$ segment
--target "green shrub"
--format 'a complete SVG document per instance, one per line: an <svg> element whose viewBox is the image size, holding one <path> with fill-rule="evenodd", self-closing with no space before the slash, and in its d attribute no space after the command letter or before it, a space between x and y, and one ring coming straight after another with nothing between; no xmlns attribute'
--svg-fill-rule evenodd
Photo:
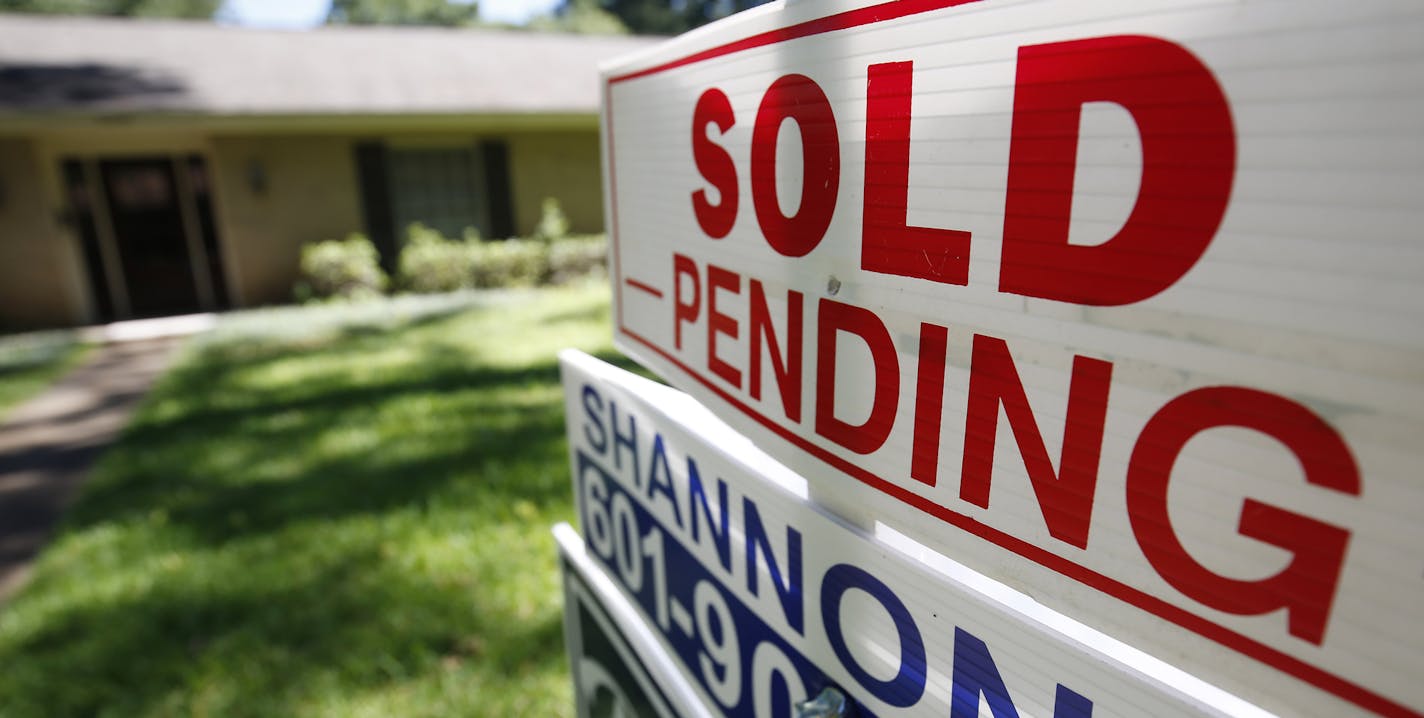
<svg viewBox="0 0 1424 718"><path fill-rule="evenodd" d="M569 222L561 207L560 203L556 198L547 197L542 202L540 219L534 230L533 238L548 241L555 240L565 237L569 230Z"/></svg>
<svg viewBox="0 0 1424 718"><path fill-rule="evenodd" d="M607 240L603 235L569 236L556 200L546 203L546 216L538 231L561 235L541 234L531 238L485 241L473 230L467 230L462 240L447 238L437 230L416 223L410 226L399 258L395 284L402 290L417 293L439 293L475 288L479 289L562 284L586 275L606 273ZM343 241L330 240L304 246L302 253L302 279L297 288L298 300L359 296L378 293L386 287L387 279L379 267L376 250L362 235L354 234Z"/></svg>
<svg viewBox="0 0 1424 718"><path fill-rule="evenodd" d="M328 240L307 244L302 247L300 263L301 278L295 289L298 300L336 298L356 298L379 294L387 287L388 279L379 265L379 255L373 244L363 234L353 233L344 240Z"/></svg>
<svg viewBox="0 0 1424 718"><path fill-rule="evenodd" d="M406 242L399 257L398 276L398 286L405 290L420 293L447 292L471 287L473 279L471 271L473 248L479 241L477 233L472 235L467 232L467 238L464 242L447 239L437 231L420 224L413 224L408 230Z"/></svg>
<svg viewBox="0 0 1424 718"><path fill-rule="evenodd" d="M545 242L535 239L511 239L499 241L483 241L472 244L470 267L473 287L486 288L533 286L545 283L548 277L550 248Z"/></svg>
<svg viewBox="0 0 1424 718"><path fill-rule="evenodd" d="M551 284L562 284L581 277L597 274L605 274L607 266L607 238L603 235L569 237L550 244L549 251L549 268L547 281Z"/></svg>

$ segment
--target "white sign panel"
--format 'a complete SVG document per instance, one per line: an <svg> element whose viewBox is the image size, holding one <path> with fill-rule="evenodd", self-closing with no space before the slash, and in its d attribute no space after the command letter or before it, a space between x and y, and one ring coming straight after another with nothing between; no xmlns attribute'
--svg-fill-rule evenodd
<svg viewBox="0 0 1424 718"><path fill-rule="evenodd" d="M1315 713L1321 704L1396 716L1424 716L1424 483L1418 479L1424 426L1424 8L1417 0L1146 0L913 0L875 5L805 0L746 13L605 69L605 150L619 345L813 481L813 494L888 524L1089 623L1283 711Z"/></svg>
<svg viewBox="0 0 1424 718"><path fill-rule="evenodd" d="M1047 623L1049 612L1028 613L830 518L796 493L805 491L805 482L761 452L686 395L572 351L561 357L575 491L587 553L620 587L716 713L731 716L789 715L789 706L834 685L853 701L858 716L897 715L945 718L1052 716L1058 718L1238 715L1262 712L1140 653L1130 665L1092 645L1114 643L1082 629L1072 638Z"/></svg>

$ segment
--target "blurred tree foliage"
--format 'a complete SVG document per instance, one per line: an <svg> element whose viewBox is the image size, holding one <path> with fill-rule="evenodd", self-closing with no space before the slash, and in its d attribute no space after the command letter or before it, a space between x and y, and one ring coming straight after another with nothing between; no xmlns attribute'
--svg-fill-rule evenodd
<svg viewBox="0 0 1424 718"><path fill-rule="evenodd" d="M601 0L603 7L617 17L635 34L676 35L714 20L768 2L764 0Z"/></svg>
<svg viewBox="0 0 1424 718"><path fill-rule="evenodd" d="M461 3L448 0L333 0L326 22L336 24L374 24L452 26L473 25L479 22L478 6L475 2Z"/></svg>
<svg viewBox="0 0 1424 718"><path fill-rule="evenodd" d="M629 32L642 35L676 35L723 17L764 3L770 0L565 0L552 14L536 18L529 23L530 29L598 34L620 34Z"/></svg>
<svg viewBox="0 0 1424 718"><path fill-rule="evenodd" d="M211 18L222 0L0 0L0 12L18 12L52 14L194 18Z"/></svg>
<svg viewBox="0 0 1424 718"><path fill-rule="evenodd" d="M538 16L531 19L527 26L531 30L543 32L563 32L606 35L627 34L629 29L618 16L603 8L597 0L567 0L554 13Z"/></svg>

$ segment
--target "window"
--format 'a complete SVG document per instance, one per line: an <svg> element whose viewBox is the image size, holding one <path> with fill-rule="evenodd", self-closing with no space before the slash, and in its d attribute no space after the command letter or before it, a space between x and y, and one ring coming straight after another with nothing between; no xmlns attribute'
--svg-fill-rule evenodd
<svg viewBox="0 0 1424 718"><path fill-rule="evenodd" d="M498 239L514 235L509 175L509 153L507 144L497 138L444 147L392 147L382 141L365 141L354 145L356 167L366 232L380 253L384 269L394 272L407 227L417 221L453 238L461 238L466 227L475 227L485 238Z"/></svg>
<svg viewBox="0 0 1424 718"><path fill-rule="evenodd" d="M398 242L403 240L408 225L418 222L439 231L443 236L461 238L467 228L473 228L487 237L490 233L485 189L482 180L482 162L476 147L462 148L444 148L390 149L389 154L389 173L393 220Z"/></svg>

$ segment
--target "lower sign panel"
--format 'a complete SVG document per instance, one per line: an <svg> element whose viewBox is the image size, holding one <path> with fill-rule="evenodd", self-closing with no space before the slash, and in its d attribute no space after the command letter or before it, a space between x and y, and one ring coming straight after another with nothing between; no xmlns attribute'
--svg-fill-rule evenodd
<svg viewBox="0 0 1424 718"><path fill-rule="evenodd" d="M1258 710L1143 655L1123 660L1124 647L1083 629L1069 636L1058 629L1046 613L1011 605L950 574L823 514L804 498L804 481L769 459L687 397L572 351L561 356L575 487L587 553L612 577L708 704L727 716L790 715L790 705L833 685L854 701L857 715L1104 717L1127 716L1250 715Z"/></svg>
<svg viewBox="0 0 1424 718"><path fill-rule="evenodd" d="M581 541L571 527L561 523L554 531L561 550L565 606L565 634L579 718L690 718L708 715L687 701L688 687L664 652L641 645L629 633L638 631L640 624L619 622L610 606L631 610L625 599L587 556Z"/></svg>

